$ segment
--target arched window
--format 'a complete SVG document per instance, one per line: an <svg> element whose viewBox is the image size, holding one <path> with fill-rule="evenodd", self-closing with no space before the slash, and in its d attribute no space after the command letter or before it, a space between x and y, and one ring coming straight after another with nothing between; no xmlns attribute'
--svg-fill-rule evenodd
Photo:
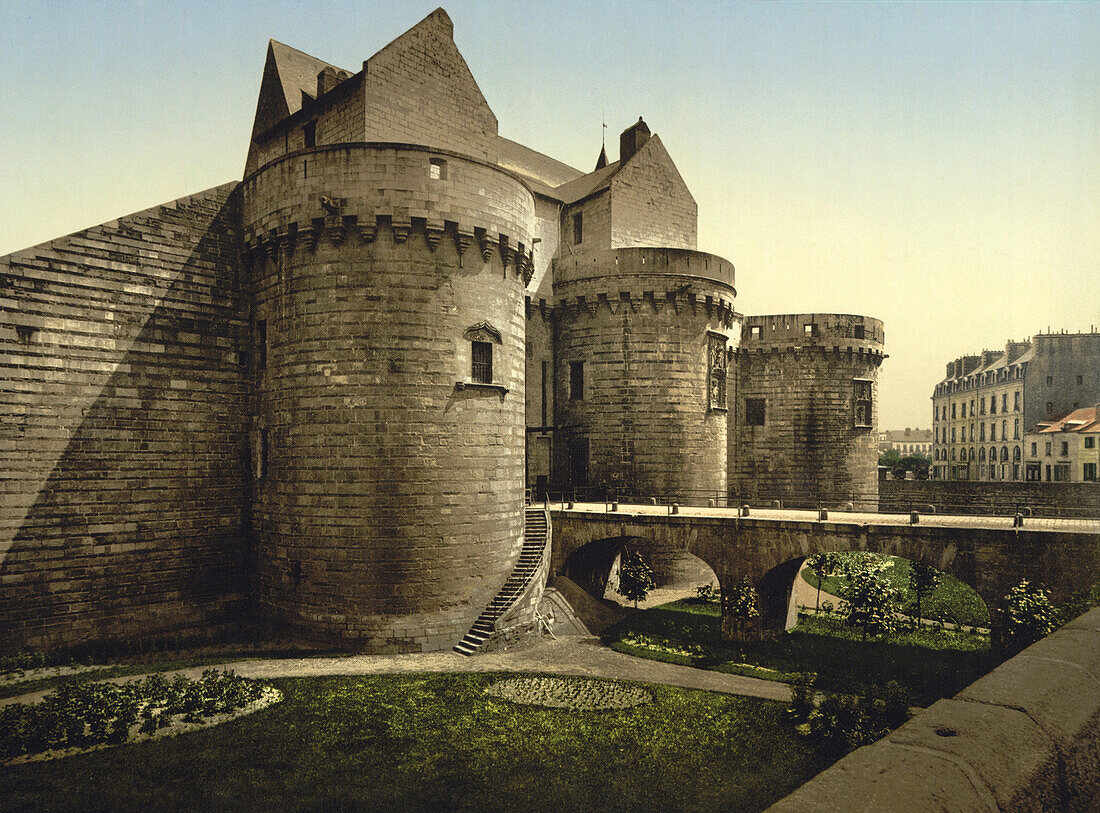
<svg viewBox="0 0 1100 813"><path fill-rule="evenodd" d="M975 459L975 451L973 447L971 447L969 451L969 460L972 461Z"/></svg>
<svg viewBox="0 0 1100 813"><path fill-rule="evenodd" d="M1018 463L1021 461L1022 453L1021 447L1017 446L1013 448L1013 462Z"/></svg>
<svg viewBox="0 0 1100 813"><path fill-rule="evenodd" d="M1004 446L1001 450L1001 456L1000 458L1001 462L1007 463L1009 459L1008 447Z"/></svg>
<svg viewBox="0 0 1100 813"><path fill-rule="evenodd" d="M979 463L985 463L986 459L986 454L984 448L979 449L979 454L978 459Z"/></svg>

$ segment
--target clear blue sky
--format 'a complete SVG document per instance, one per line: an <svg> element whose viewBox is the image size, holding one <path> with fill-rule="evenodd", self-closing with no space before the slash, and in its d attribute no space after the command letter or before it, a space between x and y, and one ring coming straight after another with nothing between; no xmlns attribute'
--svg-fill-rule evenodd
<svg viewBox="0 0 1100 813"><path fill-rule="evenodd" d="M700 205L700 249L725 256L737 266L738 310L751 314L814 311L859 312L886 320L888 352L882 375L880 427L930 426L930 393L949 359L1050 328L1086 331L1100 320L1100 6L1091 3L858 4L681 2L447 2L458 45L500 122L500 133L581 168L590 170L600 149L601 113L605 114L613 160L619 131L642 115L668 148ZM350 70L436 7L431 2L0 2L0 80L6 106L0 135L0 255L241 176L269 36Z"/></svg>

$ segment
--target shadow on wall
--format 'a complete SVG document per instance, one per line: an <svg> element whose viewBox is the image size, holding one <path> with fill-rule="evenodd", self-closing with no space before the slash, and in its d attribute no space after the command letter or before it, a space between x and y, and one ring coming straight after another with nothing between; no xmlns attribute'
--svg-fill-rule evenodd
<svg viewBox="0 0 1100 813"><path fill-rule="evenodd" d="M243 609L247 592L247 492L245 368L241 348L246 326L237 276L233 185L226 185L60 239L9 257L11 275L0 279L20 303L19 317L43 327L21 331L22 351L1 375L23 401L14 426L3 431L20 456L12 460L11 496L2 509L4 524L13 530L0 564L0 651L55 648L98 641L198 631L225 621Z"/></svg>

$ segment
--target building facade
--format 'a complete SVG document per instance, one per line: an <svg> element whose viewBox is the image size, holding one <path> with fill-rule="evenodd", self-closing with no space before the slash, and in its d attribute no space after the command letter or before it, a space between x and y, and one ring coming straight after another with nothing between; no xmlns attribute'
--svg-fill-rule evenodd
<svg viewBox="0 0 1100 813"><path fill-rule="evenodd" d="M880 433L878 439L878 447L880 455L891 450L897 451L901 456L914 455L921 455L931 458L933 453L933 430L917 429L907 427L903 430L887 430Z"/></svg>
<svg viewBox="0 0 1100 813"><path fill-rule="evenodd" d="M47 648L71 642L205 631L250 616L372 652L446 649L463 636L517 566L523 544L525 490L650 496L783 499L792 494L838 503L876 490L877 369L883 358L883 323L863 316L820 314L743 317L735 310L734 266L696 248L697 206L659 137L640 119L622 132L616 162L602 153L586 173L500 136L495 118L453 40L451 19L438 9L351 72L271 41L242 180L0 258L0 326L5 500L0 505L0 649Z"/></svg>
<svg viewBox="0 0 1100 813"><path fill-rule="evenodd" d="M1073 411L1060 419L1049 423L1040 422L1034 431L1025 435L1024 451L1025 461L1025 480L1029 482L1098 482L1098 468L1100 464L1100 404Z"/></svg>
<svg viewBox="0 0 1100 813"><path fill-rule="evenodd" d="M948 364L946 378L936 385L933 395L933 479L945 480L1024 481L1024 436L1041 421L1048 421L1100 399L1100 332L1039 334L1026 342L1008 342L1004 351L984 351L979 355L966 355Z"/></svg>

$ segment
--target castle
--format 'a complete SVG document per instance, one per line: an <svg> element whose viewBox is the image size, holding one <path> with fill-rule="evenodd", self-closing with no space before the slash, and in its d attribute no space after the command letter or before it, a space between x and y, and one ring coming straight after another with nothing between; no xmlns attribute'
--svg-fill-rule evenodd
<svg viewBox="0 0 1100 813"><path fill-rule="evenodd" d="M217 627L249 613L373 652L446 649L459 640L512 573L523 547L525 490L738 500L803 498L828 503L876 494L877 370L883 358L883 323L854 314L743 316L735 310L734 265L696 249L697 206L663 144L641 119L623 131L614 163L602 151L592 171L582 172L498 135L497 121L454 43L449 16L438 9L350 73L276 42L270 42L243 179L0 258L0 436L7 475L0 486L0 649L13 650Z"/></svg>

